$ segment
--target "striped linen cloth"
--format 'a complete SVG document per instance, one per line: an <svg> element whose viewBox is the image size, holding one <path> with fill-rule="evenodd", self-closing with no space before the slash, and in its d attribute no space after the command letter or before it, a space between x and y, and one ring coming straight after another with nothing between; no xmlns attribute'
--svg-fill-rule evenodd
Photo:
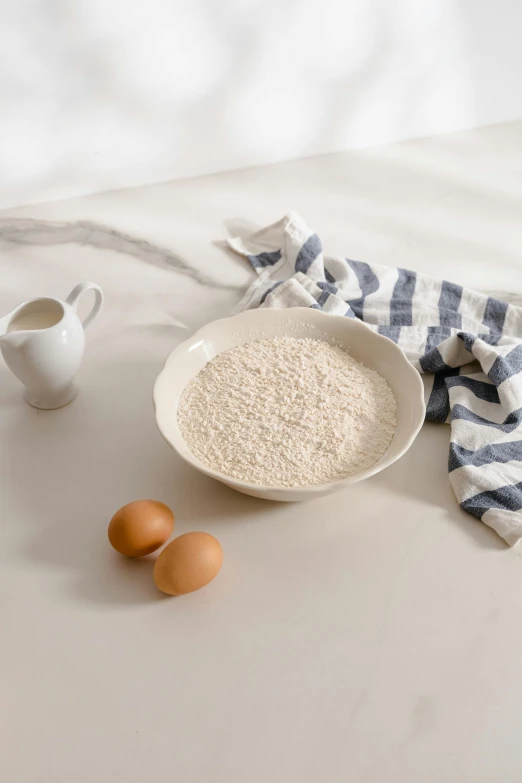
<svg viewBox="0 0 522 783"><path fill-rule="evenodd" d="M461 507L491 527L510 545L516 545L522 535L522 308L450 283L400 269L368 264L338 256L325 256L318 236L293 212L279 222L245 237L227 240L231 248L248 259L259 276L239 305L238 311L260 306L281 308L303 306L360 319L399 345L424 379L428 421L451 423L451 438L448 466L450 481Z"/></svg>

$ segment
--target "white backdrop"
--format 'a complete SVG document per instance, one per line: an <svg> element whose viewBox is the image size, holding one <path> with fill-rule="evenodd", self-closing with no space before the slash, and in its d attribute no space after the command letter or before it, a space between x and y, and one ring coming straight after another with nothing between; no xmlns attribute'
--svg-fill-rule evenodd
<svg viewBox="0 0 522 783"><path fill-rule="evenodd" d="M522 70L522 51L518 40L522 22L522 4L514 0L307 0L4 0L0 8L0 208L108 189L207 173L303 156L365 146L522 118L522 93L518 84Z"/></svg>

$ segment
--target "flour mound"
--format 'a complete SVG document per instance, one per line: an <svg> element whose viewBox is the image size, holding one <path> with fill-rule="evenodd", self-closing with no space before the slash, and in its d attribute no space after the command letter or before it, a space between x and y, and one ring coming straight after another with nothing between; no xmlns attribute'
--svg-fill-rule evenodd
<svg viewBox="0 0 522 783"><path fill-rule="evenodd" d="M313 485L335 481L371 468L386 452L396 428L396 400L385 379L376 372L357 362L346 351L320 340L305 338L282 337L251 342L218 355L188 384L181 397L178 410L178 421L182 435L193 454L207 466L231 477L257 484L285 487Z"/></svg>

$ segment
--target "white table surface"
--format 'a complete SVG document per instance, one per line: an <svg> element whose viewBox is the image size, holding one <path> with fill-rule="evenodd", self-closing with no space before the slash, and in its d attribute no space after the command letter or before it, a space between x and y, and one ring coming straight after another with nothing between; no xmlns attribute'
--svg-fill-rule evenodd
<svg viewBox="0 0 522 783"><path fill-rule="evenodd" d="M0 215L0 313L26 298L43 295L65 296L78 280L93 279L106 290L106 309L89 331L78 399L63 411L39 412L24 404L17 380L0 365L1 631L1 718L0 779L8 783L317 783L521 783L522 701L522 550L509 549L493 532L457 507L446 474L449 428L427 425L406 457L382 474L330 497L299 505L273 504L238 494L188 468L163 442L154 425L151 388L167 354L198 325L230 312L253 275L242 261L211 243L233 231L264 225L295 208L320 235L327 250L363 260L408 267L488 291L522 292L522 122L353 154L341 154L14 210ZM217 536L225 550L221 575L207 589L181 598L162 598L152 583L153 558L130 562L114 554L106 539L107 522L118 506L138 497L154 497L172 506L176 516L175 534L201 529Z"/></svg>

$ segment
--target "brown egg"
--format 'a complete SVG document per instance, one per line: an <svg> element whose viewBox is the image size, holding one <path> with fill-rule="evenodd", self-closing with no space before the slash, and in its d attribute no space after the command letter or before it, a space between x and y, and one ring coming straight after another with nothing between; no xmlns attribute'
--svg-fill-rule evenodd
<svg viewBox="0 0 522 783"><path fill-rule="evenodd" d="M165 543L172 532L174 525L174 516L171 510L163 503L152 500L138 500L125 505L117 511L109 523L108 532L109 540L114 549L120 553L129 557L138 557L146 555L156 550Z"/></svg>
<svg viewBox="0 0 522 783"><path fill-rule="evenodd" d="M199 532L191 532L182 535L175 539L159 554L154 567L154 580L156 585L161 591L173 595L180 595L197 590L209 583L218 573L222 565L223 553L220 543L210 534Z"/></svg>

